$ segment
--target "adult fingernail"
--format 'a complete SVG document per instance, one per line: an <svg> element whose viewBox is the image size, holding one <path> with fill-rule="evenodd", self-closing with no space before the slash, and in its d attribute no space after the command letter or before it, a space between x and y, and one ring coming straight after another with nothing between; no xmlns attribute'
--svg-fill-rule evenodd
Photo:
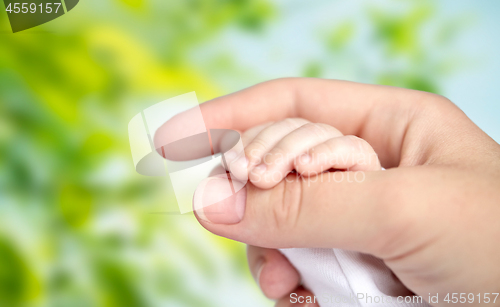
<svg viewBox="0 0 500 307"><path fill-rule="evenodd" d="M193 200L193 208L200 219L217 224L232 224L240 222L243 218L246 204L246 188L242 188L238 192L234 193L233 192L232 182L226 178L218 177L210 177L201 182L195 192Z"/></svg>

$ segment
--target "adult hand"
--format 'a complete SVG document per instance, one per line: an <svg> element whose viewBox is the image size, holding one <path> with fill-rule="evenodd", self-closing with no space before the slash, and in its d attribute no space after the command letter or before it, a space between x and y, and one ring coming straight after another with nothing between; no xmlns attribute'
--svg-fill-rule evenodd
<svg viewBox="0 0 500 307"><path fill-rule="evenodd" d="M476 300L479 294L500 292L500 182L500 146L475 125L467 116L446 98L413 90L319 79L281 79L260 84L236 93L215 99L200 105L206 126L244 131L256 125L291 117L297 117L334 126L343 133L359 136L373 146L387 171L367 172L363 182L320 180L306 182L293 174L272 189L260 190L250 183L233 197L211 206L215 211L228 213L232 224L224 223L223 215L210 222L210 214L196 212L201 225L215 234L256 246L249 248L249 262L266 295L273 298L284 296L298 286L298 275L284 257L277 256L275 248L306 247L341 248L371 254L382 259L407 288L427 300L429 293L440 295L439 305L447 304L442 299L448 293L474 293ZM186 117L178 116L164 125L154 138L162 140L165 131L179 128ZM196 192L202 199L218 193L218 180L214 180ZM234 222L234 211L244 211L240 221ZM286 304L289 298L285 297L278 304ZM500 306L500 297L495 304Z"/></svg>

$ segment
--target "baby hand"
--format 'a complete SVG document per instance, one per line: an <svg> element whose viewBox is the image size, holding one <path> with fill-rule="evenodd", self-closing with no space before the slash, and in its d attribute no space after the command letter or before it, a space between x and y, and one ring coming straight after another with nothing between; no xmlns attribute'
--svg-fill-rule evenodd
<svg viewBox="0 0 500 307"><path fill-rule="evenodd" d="M242 141L245 146L244 153L239 156L231 152L226 153L226 161L230 171L236 179L244 180L248 178L254 185L260 188L267 189L274 187L290 173L294 170L304 177L310 177L329 170L369 171L382 169L374 149L364 140L352 135L345 136L338 130L330 125L319 123L312 123L302 118L290 118L279 122L269 123L251 128L242 134Z"/></svg>

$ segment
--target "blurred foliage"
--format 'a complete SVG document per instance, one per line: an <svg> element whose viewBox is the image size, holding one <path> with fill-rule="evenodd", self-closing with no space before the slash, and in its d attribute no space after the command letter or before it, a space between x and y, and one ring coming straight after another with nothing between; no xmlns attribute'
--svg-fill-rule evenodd
<svg viewBox="0 0 500 307"><path fill-rule="evenodd" d="M404 70L384 73L379 78L378 83L382 84L409 88L436 93L440 90L436 87L437 77L433 79L428 71L422 71L422 64L426 62L429 57L426 46L422 43L423 27L430 18L433 11L431 6L425 3L403 14L388 14L374 9L371 13L376 35L380 43L384 44L384 50L389 57L404 57L408 62Z"/></svg>
<svg viewBox="0 0 500 307"><path fill-rule="evenodd" d="M128 144L127 123L137 112L163 99L194 90L201 101L234 91L214 76L214 71L228 79L247 80L240 66L221 49L213 56L194 61L204 43L231 30L241 35L251 32L258 40L280 16L275 4L264 0L186 0L182 1L146 0L114 0L110 1L83 1L69 14L45 25L12 35L5 14L0 12L0 180L0 306L223 306L228 304L222 293L240 291L253 298L249 306L266 302L256 289L246 268L245 251L242 245L206 233L191 216L168 215L163 212L175 210L175 201L166 181L136 175L133 169ZM373 82L439 92L438 78L453 66L452 59L430 55L430 47L423 43L422 29L435 13L428 1L410 5L406 12L389 12L367 5L365 19L370 23L372 44L380 50L382 59L401 59L402 65L362 71L373 76ZM348 62L360 30L355 21L332 22L323 43L330 56L306 61L303 76L324 77L323 63L328 63L330 57ZM440 43L451 38L457 26L451 22L433 34ZM248 75L252 75L250 67L243 69Z"/></svg>
<svg viewBox="0 0 500 307"><path fill-rule="evenodd" d="M13 306L23 301L33 299L39 292L39 281L34 273L23 260L23 256L19 254L12 242L7 238L0 238L0 304L3 306Z"/></svg>
<svg viewBox="0 0 500 307"><path fill-rule="evenodd" d="M326 41L328 47L333 50L341 50L352 38L355 33L355 25L351 22L343 22L343 23L334 28L331 35Z"/></svg>
<svg viewBox="0 0 500 307"><path fill-rule="evenodd" d="M367 4L361 21L348 15L345 21L341 21L324 36L324 46L331 53L331 58L348 62L350 67L357 69L360 81L407 88L436 93L441 93L440 84L443 79L459 70L463 61L462 55L453 50L453 41L467 23L464 16L457 16L452 19L440 17L434 2L424 1L402 3L395 1L390 1L395 7ZM304 71L306 76L324 77L324 73L317 67L325 67L324 62L307 65ZM371 57L370 63L362 62Z"/></svg>

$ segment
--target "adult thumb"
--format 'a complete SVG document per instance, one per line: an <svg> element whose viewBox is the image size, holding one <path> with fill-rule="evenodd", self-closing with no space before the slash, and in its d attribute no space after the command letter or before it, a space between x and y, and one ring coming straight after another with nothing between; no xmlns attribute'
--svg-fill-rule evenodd
<svg viewBox="0 0 500 307"><path fill-rule="evenodd" d="M314 177L301 177L296 174L290 174L274 188L262 190L247 182L245 187L238 189L231 188L235 182L223 177L210 177L201 183L195 193L193 206L197 217L203 227L215 234L252 245L270 248L313 247L322 248L341 248L374 254L378 254L383 246L397 234L397 229L402 227L405 222L397 211L383 204L397 202L393 197L389 203L382 188L391 178L391 171L383 172L336 172L324 173Z"/></svg>

